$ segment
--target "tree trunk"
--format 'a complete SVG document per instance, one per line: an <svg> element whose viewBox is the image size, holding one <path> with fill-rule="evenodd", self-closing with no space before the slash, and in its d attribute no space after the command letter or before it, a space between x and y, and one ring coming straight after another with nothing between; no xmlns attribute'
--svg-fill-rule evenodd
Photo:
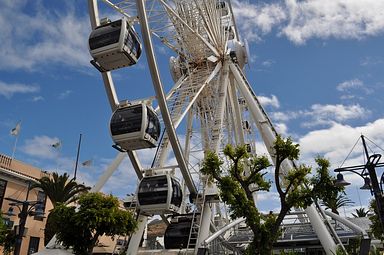
<svg viewBox="0 0 384 255"><path fill-rule="evenodd" d="M93 249L96 245L96 244L98 241L98 239L100 235L96 232L92 239L92 241L90 245L89 245L87 249L88 253L88 255L92 255L93 253Z"/></svg>
<svg viewBox="0 0 384 255"><path fill-rule="evenodd" d="M53 237L56 234L58 226L57 225L53 220L52 216L51 218L51 213L49 213L47 217L46 223L44 231L44 245L46 246L48 243Z"/></svg>

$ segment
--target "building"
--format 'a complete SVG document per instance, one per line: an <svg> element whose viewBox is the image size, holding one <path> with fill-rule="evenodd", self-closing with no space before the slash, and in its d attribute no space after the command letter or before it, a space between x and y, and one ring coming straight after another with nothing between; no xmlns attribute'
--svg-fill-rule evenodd
<svg viewBox="0 0 384 255"><path fill-rule="evenodd" d="M0 154L0 204L1 210L8 226L13 229L18 233L20 218L20 213L23 207L29 211L26 218L25 229L21 244L20 255L28 255L38 251L44 247L44 229L46 221L46 217L49 211L53 206L42 190L37 189L33 189L28 192L29 185L36 182L40 178L48 174L42 170L14 159L5 155ZM35 212L44 212L44 216ZM39 204L34 203L39 200ZM0 247L0 254L2 251Z"/></svg>

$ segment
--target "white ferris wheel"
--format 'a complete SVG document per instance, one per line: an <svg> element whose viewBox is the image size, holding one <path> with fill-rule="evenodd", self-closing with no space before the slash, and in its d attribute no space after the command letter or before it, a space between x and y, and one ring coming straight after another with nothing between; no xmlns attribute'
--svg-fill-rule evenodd
<svg viewBox="0 0 384 255"><path fill-rule="evenodd" d="M243 219L236 220L230 223L225 219L216 187L207 183L203 177L199 175L199 164L205 152L210 151L221 152L225 144L246 145L250 151L255 152L255 135L257 131L272 158L274 154L272 149L277 133L243 72L244 67L248 61L247 45L239 37L230 0L88 0L92 32L89 38L89 46L93 64L101 73L112 111L110 126L114 147L120 151L114 162L107 170L93 190L99 190L127 154L140 181L136 194L131 204L137 206L139 228L130 240L127 254L137 254L149 215L159 215L168 225L165 237L165 249L183 249L184 254L205 254L210 244L215 240L233 253L240 252L239 247L231 246L225 239L225 231ZM128 68L139 61L146 62L140 56L143 50L146 54L147 61L156 94L145 100L131 101L128 94L120 99L115 91L112 75L116 69ZM173 51L173 55L169 60L169 67L174 83L170 91L165 91L160 77L153 43L161 43ZM306 212L323 247L328 247L330 252L335 251L336 244L315 207L307 207ZM150 169L143 169L135 150L156 148L156 152ZM99 17L98 3L111 7L121 17L115 21ZM175 156L177 164L169 165L166 159L171 152ZM192 202L194 210L188 213L186 202ZM292 165L288 163L283 170L283 175ZM175 176L182 176L180 182Z"/></svg>

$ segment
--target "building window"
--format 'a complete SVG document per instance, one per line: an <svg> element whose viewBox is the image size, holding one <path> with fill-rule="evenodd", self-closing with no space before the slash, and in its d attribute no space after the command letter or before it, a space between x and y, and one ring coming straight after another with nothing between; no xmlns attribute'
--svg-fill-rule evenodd
<svg viewBox="0 0 384 255"><path fill-rule="evenodd" d="M44 192L42 191L38 191L37 197L37 201L41 202L41 204L37 204L35 207L35 211L45 212L46 202L46 196ZM37 220L43 221L44 218L43 215L40 214L35 216L34 219Z"/></svg>
<svg viewBox="0 0 384 255"><path fill-rule="evenodd" d="M0 208L2 208L2 205L5 194L7 183L7 181L3 180L0 179Z"/></svg>
<svg viewBox="0 0 384 255"><path fill-rule="evenodd" d="M40 238L38 237L32 237L31 235L30 239L28 251L28 255L38 252Z"/></svg>

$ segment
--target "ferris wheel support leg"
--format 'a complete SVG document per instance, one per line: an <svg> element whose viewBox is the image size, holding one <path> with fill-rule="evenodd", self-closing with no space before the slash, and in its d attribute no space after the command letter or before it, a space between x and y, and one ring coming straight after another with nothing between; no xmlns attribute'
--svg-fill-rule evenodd
<svg viewBox="0 0 384 255"><path fill-rule="evenodd" d="M241 132L242 128L242 121L240 108L237 100L238 100L236 93L236 87L235 87L233 75L230 75L230 76L229 97L231 106L234 111L234 115L233 115L235 126L234 133L235 131L236 140L239 144L243 144L245 143L244 134L245 133Z"/></svg>
<svg viewBox="0 0 384 255"><path fill-rule="evenodd" d="M137 156L137 153L134 151L127 151L127 153L131 162L132 165L139 179L141 180L143 176L142 170L142 166Z"/></svg>
<svg viewBox="0 0 384 255"><path fill-rule="evenodd" d="M99 192L101 189L105 184L120 164L127 154L119 152L115 159L112 162L104 172L97 183L91 188L90 192Z"/></svg>
<svg viewBox="0 0 384 255"><path fill-rule="evenodd" d="M175 156L182 174L190 193L197 194L196 188L185 161L184 156L171 119L162 85L160 78L159 72L157 66L150 34L144 0L137 0L137 7L141 28L143 41L145 46L146 54L149 67L153 83L161 113Z"/></svg>
<svg viewBox="0 0 384 255"><path fill-rule="evenodd" d="M320 217L314 205L312 204L313 205L306 207L305 211L309 218L312 226L320 241L327 255L331 255L336 254L336 252L337 246L321 218Z"/></svg>
<svg viewBox="0 0 384 255"><path fill-rule="evenodd" d="M211 148L214 148L217 153L220 147L221 140L221 136L222 122L224 116L225 110L225 105L227 97L228 89L228 81L229 69L228 62L225 62L223 66L222 75L220 82L222 85L219 92L219 103L215 118L215 125L212 131L214 139L213 139ZM203 241L208 237L210 233L210 229L211 221L213 215L211 206L212 202L208 200L205 200L200 222L200 228L198 236L198 240L195 252L197 252L198 248L203 248ZM205 189L204 194L207 190L211 190L209 195L211 196L217 193L217 188L215 184L209 184L208 181L205 185Z"/></svg>
<svg viewBox="0 0 384 255"><path fill-rule="evenodd" d="M212 211L211 204L209 201L205 201L203 211L201 215L202 219L200 221L200 228L197 243L195 250L195 254L196 254L198 249L204 247L204 240L208 238L210 233L210 228L212 215Z"/></svg>
<svg viewBox="0 0 384 255"><path fill-rule="evenodd" d="M238 71L236 66L231 62L230 67L231 71L236 81L237 86L244 98L255 121L255 123L260 133L268 151L274 161L273 155L274 155L273 147L276 137L275 133L272 130L268 122L267 116L265 116L262 110L260 105L256 101L256 100L250 92L247 85L243 79L242 75Z"/></svg>
<svg viewBox="0 0 384 255"><path fill-rule="evenodd" d="M273 130L269 120L258 101L257 100L248 88L248 85L234 64L230 64L230 68L237 82L238 87L241 93L244 97L247 104L256 122L256 124L260 132L268 151L274 161L273 155L275 154L273 148L274 142L276 138L276 135ZM332 237L321 218L319 214L313 205L311 205L305 210L316 233L327 255L335 254L336 250L336 245ZM291 162L287 162L283 167L283 174L288 172L288 170L292 168Z"/></svg>
<svg viewBox="0 0 384 255"><path fill-rule="evenodd" d="M134 233L133 234L129 242L128 251L127 249L126 255L136 255L138 252L139 246L144 233L145 228L147 224L148 218L148 216L143 215L139 215L138 220L138 228L136 232Z"/></svg>
<svg viewBox="0 0 384 255"><path fill-rule="evenodd" d="M226 100L227 99L228 87L229 80L228 79L229 73L229 69L228 62L226 61L223 66L221 79L220 80L221 84L219 92L219 104L217 107L217 112L215 118L215 124L212 131L214 139L212 142L215 143L211 148L214 148L216 153L218 153L220 148L221 141L222 135L222 127L225 110Z"/></svg>
<svg viewBox="0 0 384 255"><path fill-rule="evenodd" d="M194 113L193 112L193 108L191 108L188 113L187 124L186 136L185 141L184 150L184 154L187 161L188 161L188 157L190 153L190 149L192 134L193 130L192 125L193 127L193 117Z"/></svg>

